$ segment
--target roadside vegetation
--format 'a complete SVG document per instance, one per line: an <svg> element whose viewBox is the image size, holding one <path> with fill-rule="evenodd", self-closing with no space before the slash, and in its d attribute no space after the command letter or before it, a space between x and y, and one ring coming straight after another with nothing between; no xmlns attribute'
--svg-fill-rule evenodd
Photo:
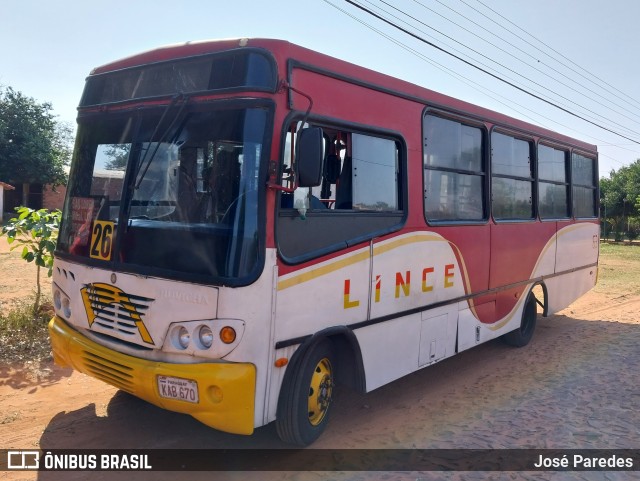
<svg viewBox="0 0 640 481"><path fill-rule="evenodd" d="M600 212L602 232L602 238L619 242L629 241L634 243L640 236L640 158L629 165L610 172L609 177L600 179Z"/></svg>
<svg viewBox="0 0 640 481"><path fill-rule="evenodd" d="M38 311L34 313L34 298L29 298L22 300L8 312L0 312L0 354L0 364L12 364L16 363L23 364L30 362L38 363L50 360L51 356L47 325L53 314L53 307L48 298L43 296Z"/></svg>
<svg viewBox="0 0 640 481"><path fill-rule="evenodd" d="M6 236L11 251L18 251L23 261L34 264L37 273L35 291L31 297L21 299L6 312L0 311L0 362L37 362L51 358L47 330L47 324L54 312L49 296L42 291L41 267L46 269L47 277L51 277L53 266L53 254L58 233L61 215L60 211L49 212L45 209L36 210L25 207L16 208L17 215L0 228L0 237ZM11 278L11 272L1 272L2 277Z"/></svg>
<svg viewBox="0 0 640 481"><path fill-rule="evenodd" d="M35 210L27 207L17 207L16 211L18 216L10 219L0 232L0 236L6 235L12 251L21 248L21 257L27 262L35 264L37 274L35 299L33 305L34 316L39 311L42 293L41 282L41 268L47 269L47 276L51 277L53 270L54 253L61 219L61 211L58 210L51 212L46 209Z"/></svg>
<svg viewBox="0 0 640 481"><path fill-rule="evenodd" d="M632 295L640 295L640 245L632 245L628 243L622 244L613 244L603 243L600 247L600 257L598 283L595 290L599 292L615 292L617 296L621 298Z"/></svg>

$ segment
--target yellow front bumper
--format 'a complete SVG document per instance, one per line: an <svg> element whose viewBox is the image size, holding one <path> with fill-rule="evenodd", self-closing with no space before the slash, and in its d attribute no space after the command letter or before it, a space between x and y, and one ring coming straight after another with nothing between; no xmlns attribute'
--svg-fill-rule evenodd
<svg viewBox="0 0 640 481"><path fill-rule="evenodd" d="M254 364L244 363L216 363L176 364L150 361L123 354L104 347L90 340L71 327L57 315L48 323L54 359L57 364L74 369L103 381L167 410L189 414L203 423L221 431L238 434L252 434L254 427L254 410L256 371ZM157 376L168 376L197 381L199 402L195 403L160 397Z"/></svg>

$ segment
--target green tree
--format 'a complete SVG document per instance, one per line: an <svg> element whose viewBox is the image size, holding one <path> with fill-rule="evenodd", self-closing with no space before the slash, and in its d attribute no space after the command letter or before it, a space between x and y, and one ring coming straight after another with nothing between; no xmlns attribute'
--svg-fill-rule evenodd
<svg viewBox="0 0 640 481"><path fill-rule="evenodd" d="M11 183L32 184L30 183L59 185L67 182L64 166L69 163L72 149L72 129L70 125L56 121L50 102L40 103L9 87L0 88L0 180Z"/></svg>
<svg viewBox="0 0 640 481"><path fill-rule="evenodd" d="M34 308L34 314L38 313L41 298L40 269L44 268L48 269L48 277L52 275L54 258L53 253L55 249L61 217L61 212L58 210L51 212L45 209L35 210L25 207L16 208L19 217L10 219L9 223L2 228L0 235L6 235L12 250L22 247L21 257L28 262L34 262L37 268L36 298Z"/></svg>
<svg viewBox="0 0 640 481"><path fill-rule="evenodd" d="M600 182L600 199L603 209L602 214L615 232L629 232L633 226L637 224L636 220L640 215L640 203L638 200L640 196L640 158L633 163L616 170L611 171L609 178L603 178Z"/></svg>
<svg viewBox="0 0 640 481"><path fill-rule="evenodd" d="M126 144L114 144L108 146L104 153L104 154L108 159L105 165L105 169L110 170L120 170L124 171L126 168L130 150L130 145Z"/></svg>

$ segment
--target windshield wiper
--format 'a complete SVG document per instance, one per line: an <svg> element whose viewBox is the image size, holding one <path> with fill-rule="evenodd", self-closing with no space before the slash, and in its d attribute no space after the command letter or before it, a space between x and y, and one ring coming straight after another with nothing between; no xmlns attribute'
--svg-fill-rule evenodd
<svg viewBox="0 0 640 481"><path fill-rule="evenodd" d="M150 149L146 149L143 157L140 161L137 177L139 176L134 188L138 190L160 146L175 124L181 115L189 101L190 97L187 95L179 94L174 96L171 102L167 107L157 124L149 142L151 144L169 111L177 104L180 99L184 100L179 110L169 125L157 141L153 152L146 163L145 162L149 153Z"/></svg>

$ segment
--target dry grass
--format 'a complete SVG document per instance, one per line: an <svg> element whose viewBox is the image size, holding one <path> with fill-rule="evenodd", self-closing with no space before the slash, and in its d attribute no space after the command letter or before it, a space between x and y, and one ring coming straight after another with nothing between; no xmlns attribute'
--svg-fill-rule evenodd
<svg viewBox="0 0 640 481"><path fill-rule="evenodd" d="M601 244L598 283L595 289L598 292L614 292L621 296L640 294L640 246L628 244Z"/></svg>
<svg viewBox="0 0 640 481"><path fill-rule="evenodd" d="M47 299L43 301L37 313L33 311L34 299L28 299L20 302L10 311L6 314L0 314L0 344L2 348L0 352L0 362L9 364L34 362L38 363L51 359L51 351L48 336L47 324L53 315L53 309L51 304Z"/></svg>

